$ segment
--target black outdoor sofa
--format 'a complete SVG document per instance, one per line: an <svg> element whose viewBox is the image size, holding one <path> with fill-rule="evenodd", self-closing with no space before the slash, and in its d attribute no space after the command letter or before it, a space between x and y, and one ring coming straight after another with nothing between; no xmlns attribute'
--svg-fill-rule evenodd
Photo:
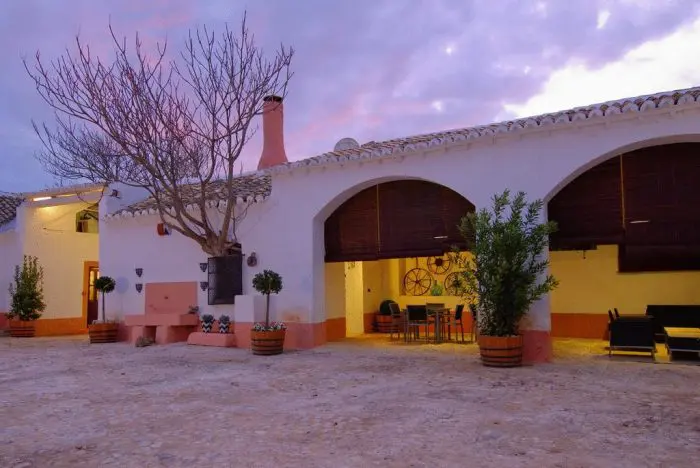
<svg viewBox="0 0 700 468"><path fill-rule="evenodd" d="M652 317L639 315L631 316L620 316L609 311L608 312L610 319L609 327L610 331L609 336L609 345L608 350L611 357L614 351L637 352L647 352L651 353L652 358L655 359L656 344L654 340L654 325Z"/></svg>

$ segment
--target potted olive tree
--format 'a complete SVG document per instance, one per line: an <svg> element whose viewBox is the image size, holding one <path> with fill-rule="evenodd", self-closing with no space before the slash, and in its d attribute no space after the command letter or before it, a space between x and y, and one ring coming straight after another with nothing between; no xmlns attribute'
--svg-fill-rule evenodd
<svg viewBox="0 0 700 468"><path fill-rule="evenodd" d="M108 276L101 276L95 280L94 286L97 291L101 293L101 301L102 319L93 321L93 323L88 325L90 343L113 343L117 341L118 335L118 324L115 320L107 321L105 310L106 295L114 291L116 284L115 280Z"/></svg>
<svg viewBox="0 0 700 468"><path fill-rule="evenodd" d="M551 274L547 274L548 260L543 254L548 246L549 235L557 229L554 222L540 222L544 202L540 200L527 203L525 192L518 192L513 198L507 189L502 194L493 196L493 210L482 209L463 218L460 228L472 255L464 257L462 262L464 283L463 296L476 304L479 335L478 340L482 362L485 366L504 367L514 367L522 365L523 343L520 327L532 304L557 287L558 282Z"/></svg>
<svg viewBox="0 0 700 468"><path fill-rule="evenodd" d="M253 286L256 291L266 296L266 310L264 323L256 322L251 330L251 345L252 353L256 355L275 355L283 353L283 349L286 332L286 325L282 322L270 322L269 318L270 306L270 295L279 293L283 288L282 277L276 272L269 270L265 270L255 275L253 279Z"/></svg>
<svg viewBox="0 0 700 468"><path fill-rule="evenodd" d="M7 317L9 321L11 337L35 337L35 321L39 319L46 307L43 294L43 269L35 256L25 255L21 266L16 264L13 281L9 288L9 292L11 296L11 305Z"/></svg>

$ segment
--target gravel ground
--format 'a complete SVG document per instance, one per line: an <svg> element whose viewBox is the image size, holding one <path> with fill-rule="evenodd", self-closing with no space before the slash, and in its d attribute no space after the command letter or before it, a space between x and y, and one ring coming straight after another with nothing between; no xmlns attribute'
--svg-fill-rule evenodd
<svg viewBox="0 0 700 468"><path fill-rule="evenodd" d="M133 467L421 467L517 467L521 466L590 467L697 466L700 443L700 366L604 358L601 342L564 340L556 343L557 363L499 371L480 366L474 345L405 345L364 338L274 357L255 357L246 350L173 345L138 348L125 344L89 345L84 338L27 340L0 338L0 467L108 466Z"/></svg>

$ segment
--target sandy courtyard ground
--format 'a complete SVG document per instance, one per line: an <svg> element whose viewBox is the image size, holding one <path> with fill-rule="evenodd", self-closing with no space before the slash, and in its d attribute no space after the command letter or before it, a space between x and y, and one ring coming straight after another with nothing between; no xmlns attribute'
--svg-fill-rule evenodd
<svg viewBox="0 0 700 468"><path fill-rule="evenodd" d="M599 355L603 342L557 342L557 363L504 371L480 366L474 345L396 345L365 338L275 357L255 357L246 350L173 345L138 348L125 344L89 345L85 339L0 339L0 467L109 466L132 467L435 467L641 467L645 466L690 467L700 464L700 366L614 360ZM587 347L599 347L592 356Z"/></svg>

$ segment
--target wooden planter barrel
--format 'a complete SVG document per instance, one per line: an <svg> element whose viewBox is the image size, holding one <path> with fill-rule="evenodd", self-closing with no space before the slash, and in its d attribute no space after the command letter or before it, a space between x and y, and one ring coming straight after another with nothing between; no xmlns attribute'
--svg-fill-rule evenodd
<svg viewBox="0 0 700 468"><path fill-rule="evenodd" d="M35 336L35 321L11 320L9 321L10 331L10 336L20 338L29 338Z"/></svg>
<svg viewBox="0 0 700 468"><path fill-rule="evenodd" d="M521 335L517 336L499 337L480 335L478 339L482 364L489 367L518 367L522 365L523 349L523 338Z"/></svg>
<svg viewBox="0 0 700 468"><path fill-rule="evenodd" d="M251 330L251 350L254 355L277 355L283 353L284 342L286 333L286 330L270 331L257 331Z"/></svg>
<svg viewBox="0 0 700 468"><path fill-rule="evenodd" d="M397 331L397 327L394 325L392 316L388 315L382 315L376 314L375 317L376 331L379 333L392 333L392 330L395 334Z"/></svg>
<svg viewBox="0 0 700 468"><path fill-rule="evenodd" d="M88 326L90 344L107 343L113 343L117 342L118 334L118 323L96 323Z"/></svg>

